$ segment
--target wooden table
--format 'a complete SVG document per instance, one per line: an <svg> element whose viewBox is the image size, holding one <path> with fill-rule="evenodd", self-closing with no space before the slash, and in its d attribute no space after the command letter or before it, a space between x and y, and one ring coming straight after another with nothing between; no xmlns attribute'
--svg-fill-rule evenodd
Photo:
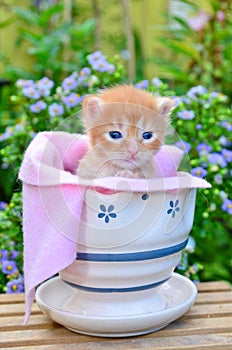
<svg viewBox="0 0 232 350"><path fill-rule="evenodd" d="M83 350L133 350L149 349L160 350L177 350L181 349L196 350L205 350L232 349L232 291L228 284L224 282L210 282L208 283L202 283L198 285L199 294L195 304L188 313L162 330L146 335L128 338L104 338L81 335L70 331L52 321L46 316L42 314L36 304L33 305L32 315L27 326L22 325L24 310L24 294L9 295L0 294L0 349L29 350L57 350L61 349L68 350L72 349Z"/></svg>

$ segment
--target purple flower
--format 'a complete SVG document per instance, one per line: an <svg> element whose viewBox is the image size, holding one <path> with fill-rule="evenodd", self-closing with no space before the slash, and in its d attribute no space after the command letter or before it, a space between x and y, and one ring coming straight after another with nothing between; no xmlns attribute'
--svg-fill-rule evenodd
<svg viewBox="0 0 232 350"><path fill-rule="evenodd" d="M91 73L91 69L89 67L85 67L80 71L79 75L82 76L89 76Z"/></svg>
<svg viewBox="0 0 232 350"><path fill-rule="evenodd" d="M197 99L197 95L198 96L204 95L207 91L208 90L204 87L200 85L198 86L192 87L187 93L186 95L191 98L195 100Z"/></svg>
<svg viewBox="0 0 232 350"><path fill-rule="evenodd" d="M182 101L181 97L177 96L172 96L174 97L171 97L174 104L174 107L178 107L178 106Z"/></svg>
<svg viewBox="0 0 232 350"><path fill-rule="evenodd" d="M231 216L232 214L232 200L231 200L227 198L226 198L223 203L221 209L222 207L222 210L230 214Z"/></svg>
<svg viewBox="0 0 232 350"><path fill-rule="evenodd" d="M188 24L190 28L197 32L199 32L203 30L208 21L209 21L210 17L205 11L201 10L195 15L197 16L192 17L188 20Z"/></svg>
<svg viewBox="0 0 232 350"><path fill-rule="evenodd" d="M228 121L223 121L222 120L221 125L229 131L232 131L232 123Z"/></svg>
<svg viewBox="0 0 232 350"><path fill-rule="evenodd" d="M218 98L220 95L220 93L215 91L213 92L211 92L210 95L211 98Z"/></svg>
<svg viewBox="0 0 232 350"><path fill-rule="evenodd" d="M186 154L191 150L191 145L188 143L184 141L179 141L175 143L176 147L184 151L185 155Z"/></svg>
<svg viewBox="0 0 232 350"><path fill-rule="evenodd" d="M63 114L64 112L64 107L61 105L55 102L51 104L48 108L49 115L52 117L59 116Z"/></svg>
<svg viewBox="0 0 232 350"><path fill-rule="evenodd" d="M103 60L99 61L101 60L94 62L92 65L93 70L101 72L107 72L111 73L115 70L115 66L109 63L105 60Z"/></svg>
<svg viewBox="0 0 232 350"><path fill-rule="evenodd" d="M45 102L41 100L42 101L38 101L35 103L30 105L30 107L29 107L32 112L34 113L38 113L42 110L46 109L46 105L47 106Z"/></svg>
<svg viewBox="0 0 232 350"><path fill-rule="evenodd" d="M199 144L198 144L196 148L200 156L202 156L208 154L210 151L211 153L212 148L211 146L205 143L201 143Z"/></svg>
<svg viewBox="0 0 232 350"><path fill-rule="evenodd" d="M15 126L14 130L14 134L16 134L18 132L24 131L25 130L25 126L23 124L19 123L18 122Z"/></svg>
<svg viewBox="0 0 232 350"><path fill-rule="evenodd" d="M2 272L7 275L11 275L18 271L18 269L15 261L11 260L4 260L2 263Z"/></svg>
<svg viewBox="0 0 232 350"><path fill-rule="evenodd" d="M77 75L73 74L64 79L62 83L62 87L64 90L65 91L69 91L74 90L76 89L78 84L76 78L76 76Z"/></svg>
<svg viewBox="0 0 232 350"><path fill-rule="evenodd" d="M14 126L16 127L7 127L5 130L4 134L0 135L0 141L3 141L7 139L12 137L12 136L18 132L23 131L25 130L25 126L19 123Z"/></svg>
<svg viewBox="0 0 232 350"><path fill-rule="evenodd" d="M79 77L83 77L84 78L88 77L91 73L91 69L89 67L85 67L80 71L79 76Z"/></svg>
<svg viewBox="0 0 232 350"><path fill-rule="evenodd" d="M217 19L219 22L223 22L224 21L226 16L225 12L224 12L221 10L219 10L216 15L217 15Z"/></svg>
<svg viewBox="0 0 232 350"><path fill-rule="evenodd" d="M115 71L115 65L108 62L107 70L106 71L111 74Z"/></svg>
<svg viewBox="0 0 232 350"><path fill-rule="evenodd" d="M149 86L149 81L145 79L146 80L143 80L139 82L138 81L135 85L136 88L141 89L147 89Z"/></svg>
<svg viewBox="0 0 232 350"><path fill-rule="evenodd" d="M195 115L194 111L184 110L179 112L178 111L177 116L181 119L186 120L190 120L194 118L195 116Z"/></svg>
<svg viewBox="0 0 232 350"><path fill-rule="evenodd" d="M4 261L4 260L8 259L8 251L6 250L0 250L0 262Z"/></svg>
<svg viewBox="0 0 232 350"><path fill-rule="evenodd" d="M219 194L220 198L224 201L229 198L228 197L228 196L226 192L222 191L220 191Z"/></svg>
<svg viewBox="0 0 232 350"><path fill-rule="evenodd" d="M91 69L88 67L86 67L82 69L79 74L78 80L78 84L82 85L83 86L88 86L88 80L91 73Z"/></svg>
<svg viewBox="0 0 232 350"><path fill-rule="evenodd" d="M105 72L112 73L115 71L115 66L107 61L106 58L101 51L97 51L89 55L88 58L87 57L89 63L93 69L93 70L101 72Z"/></svg>
<svg viewBox="0 0 232 350"><path fill-rule="evenodd" d="M22 91L24 95L25 96L31 99L36 99L40 98L40 94L38 90L33 86L28 86L30 87L24 87Z"/></svg>
<svg viewBox="0 0 232 350"><path fill-rule="evenodd" d="M214 182L217 184L222 184L223 183L223 179L221 174L216 174L214 177Z"/></svg>
<svg viewBox="0 0 232 350"><path fill-rule="evenodd" d="M7 132L7 128L6 130L3 135L2 133L0 136L0 141L4 141L11 137L12 135L12 133L8 131Z"/></svg>
<svg viewBox="0 0 232 350"><path fill-rule="evenodd" d="M3 212L6 208L7 207L7 203L2 201L0 201L0 210L3 210Z"/></svg>
<svg viewBox="0 0 232 350"><path fill-rule="evenodd" d="M189 105L190 105L192 101L190 100L192 99L185 97L183 97L181 98L183 103Z"/></svg>
<svg viewBox="0 0 232 350"><path fill-rule="evenodd" d="M82 99L78 94L77 94L73 92L74 93L72 93L68 96L66 96L62 97L62 100L65 105L69 107L74 107L83 100Z"/></svg>
<svg viewBox="0 0 232 350"><path fill-rule="evenodd" d="M202 128L202 124L198 123L200 124L196 124L196 128L197 130L201 130Z"/></svg>
<svg viewBox="0 0 232 350"><path fill-rule="evenodd" d="M232 151L226 149L222 149L222 155L227 162L232 162Z"/></svg>
<svg viewBox="0 0 232 350"><path fill-rule="evenodd" d="M230 146L231 144L231 143L226 137L222 135L219 139L220 145L225 146Z"/></svg>
<svg viewBox="0 0 232 350"><path fill-rule="evenodd" d="M13 250L9 252L9 255L10 259L16 259L20 253L19 251Z"/></svg>
<svg viewBox="0 0 232 350"><path fill-rule="evenodd" d="M39 89L49 89L49 90L54 86L54 82L48 78L47 77L43 77L43 78L38 81L37 80L37 85Z"/></svg>
<svg viewBox="0 0 232 350"><path fill-rule="evenodd" d="M41 96L46 97L50 95L51 94L51 90L48 88L39 88L40 97Z"/></svg>
<svg viewBox="0 0 232 350"><path fill-rule="evenodd" d="M152 80L152 84L156 87L158 87L164 83L157 77L154 77Z"/></svg>
<svg viewBox="0 0 232 350"><path fill-rule="evenodd" d="M192 175L197 177L202 178L206 176L207 175L207 171L201 167L195 167L197 168L193 168L191 172Z"/></svg>
<svg viewBox="0 0 232 350"><path fill-rule="evenodd" d="M227 163L222 155L218 153L214 152L215 153L208 154L207 158L209 162L209 163L214 164L216 164L223 168L227 166Z"/></svg>
<svg viewBox="0 0 232 350"><path fill-rule="evenodd" d="M101 51L98 50L88 56L88 58L87 58L90 65L93 66L96 62L101 61L105 61L105 57Z"/></svg>
<svg viewBox="0 0 232 350"><path fill-rule="evenodd" d="M20 79L16 81L16 86L19 88L25 88L35 86L35 84L33 80L30 80Z"/></svg>
<svg viewBox="0 0 232 350"><path fill-rule="evenodd" d="M54 86L54 82L46 77L42 78L41 80L37 81L37 87L39 91L41 96L49 96L51 92L52 91L50 91L53 86Z"/></svg>
<svg viewBox="0 0 232 350"><path fill-rule="evenodd" d="M18 278L20 279L14 279L10 281L6 284L7 288L6 292L7 294L16 293L22 293L24 290L24 286L22 280L22 279Z"/></svg>

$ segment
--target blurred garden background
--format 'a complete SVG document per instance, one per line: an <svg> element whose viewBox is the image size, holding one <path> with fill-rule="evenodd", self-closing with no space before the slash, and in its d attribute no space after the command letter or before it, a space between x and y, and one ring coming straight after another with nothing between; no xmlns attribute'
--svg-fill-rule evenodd
<svg viewBox="0 0 232 350"><path fill-rule="evenodd" d="M45 130L57 130L69 120L69 116L80 111L83 97L105 87L121 83L129 83L158 95L170 96L174 99L176 107L172 115L172 126L178 136L174 144L184 150L187 163L191 165L189 170L193 175L206 178L212 185L212 189L198 191L194 225L192 230L190 243L177 270L194 280L226 280L232 282L232 121L232 4L230 0L111 0L46 0L0 0L0 180L0 292L14 293L24 291L23 274L22 188L17 176L26 147L38 132ZM83 132L81 123L78 119L76 125L69 126L73 132Z"/></svg>

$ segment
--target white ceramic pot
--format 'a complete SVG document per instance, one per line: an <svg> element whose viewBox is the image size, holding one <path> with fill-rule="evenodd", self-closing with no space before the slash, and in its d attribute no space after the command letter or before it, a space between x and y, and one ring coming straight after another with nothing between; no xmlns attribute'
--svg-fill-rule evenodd
<svg viewBox="0 0 232 350"><path fill-rule="evenodd" d="M116 292L120 293L146 290L154 288L168 280L171 276L174 269L180 261L181 254L187 243L189 233L193 224L196 189L182 189L177 191L142 193L121 192L113 194L104 194L91 190L86 191L84 210L84 220L81 224L77 249L77 259L60 273L62 279L78 289L90 292L109 293Z"/></svg>
<svg viewBox="0 0 232 350"><path fill-rule="evenodd" d="M79 232L79 240L77 246L77 259L70 265L60 272L60 276L41 285L37 290L36 299L41 309L55 321L76 332L98 336L122 337L147 333L160 329L181 316L189 309L194 302L197 294L196 286L185 277L173 273L174 269L180 260L181 254L187 243L194 216L196 189L185 188L173 191L160 191L146 193L120 192L109 194L105 194L92 190L87 190L85 196L83 218Z"/></svg>

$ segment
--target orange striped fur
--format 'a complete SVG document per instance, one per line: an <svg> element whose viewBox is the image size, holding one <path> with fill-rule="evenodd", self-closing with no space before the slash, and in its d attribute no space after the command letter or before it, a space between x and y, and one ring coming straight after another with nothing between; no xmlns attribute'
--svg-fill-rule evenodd
<svg viewBox="0 0 232 350"><path fill-rule="evenodd" d="M155 97L149 93L129 85L123 85L104 90L99 95L93 96L88 96L83 102L83 120L89 139L89 151L80 163L77 173L80 177L89 178L112 176L139 177L143 178L154 177L155 173L152 162L153 156L164 142L165 134L173 104L169 98ZM121 137L117 139L112 139L110 132L119 132ZM152 137L148 140L144 139L145 132L149 132Z"/></svg>

